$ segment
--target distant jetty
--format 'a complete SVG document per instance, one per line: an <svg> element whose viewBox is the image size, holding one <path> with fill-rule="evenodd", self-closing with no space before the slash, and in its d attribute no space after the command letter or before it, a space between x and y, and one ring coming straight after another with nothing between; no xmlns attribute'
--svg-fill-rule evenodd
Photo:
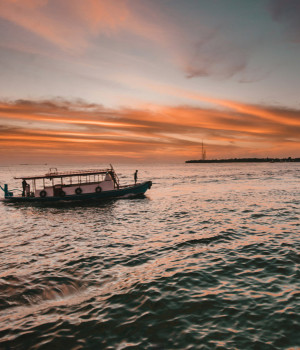
<svg viewBox="0 0 300 350"><path fill-rule="evenodd" d="M254 162L261 163L265 163L290 162L300 162L300 158L293 158L289 157L287 158L241 158L221 159L210 159L192 160L188 160L184 162L187 163L244 163L242 162L249 163L256 163Z"/></svg>

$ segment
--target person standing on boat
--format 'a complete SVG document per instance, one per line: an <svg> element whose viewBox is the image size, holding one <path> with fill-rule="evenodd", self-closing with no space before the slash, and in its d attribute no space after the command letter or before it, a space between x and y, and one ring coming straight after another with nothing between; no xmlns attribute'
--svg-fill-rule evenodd
<svg viewBox="0 0 300 350"><path fill-rule="evenodd" d="M22 188L23 190L22 195L24 198L26 190L27 186L27 183L25 179L23 179L22 184Z"/></svg>
<svg viewBox="0 0 300 350"><path fill-rule="evenodd" d="M138 174L137 176L138 170L136 170L134 174L134 180L136 185L137 182L137 178Z"/></svg>

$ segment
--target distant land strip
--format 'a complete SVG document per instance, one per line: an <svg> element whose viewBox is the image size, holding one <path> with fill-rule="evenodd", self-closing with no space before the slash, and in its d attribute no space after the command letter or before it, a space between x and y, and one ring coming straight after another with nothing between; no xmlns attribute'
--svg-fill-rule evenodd
<svg viewBox="0 0 300 350"><path fill-rule="evenodd" d="M278 162L300 162L300 158L293 158L290 157L286 158L241 158L221 159L215 159L195 160L188 160L184 162L187 163L231 163L248 162L246 163L253 162L260 162L258 163L267 162L271 163Z"/></svg>

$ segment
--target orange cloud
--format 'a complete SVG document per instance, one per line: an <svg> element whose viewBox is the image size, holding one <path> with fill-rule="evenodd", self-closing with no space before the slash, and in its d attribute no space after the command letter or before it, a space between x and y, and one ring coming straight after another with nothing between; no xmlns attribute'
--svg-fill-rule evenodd
<svg viewBox="0 0 300 350"><path fill-rule="evenodd" d="M76 53L80 53L90 48L102 48L103 38L122 46L125 42L129 48L134 44L135 48L145 50L149 44L154 44L160 57L169 61L182 71L187 78L203 76L215 76L223 78L229 78L243 71L243 76L248 65L247 54L248 50L225 36L221 28L209 27L202 24L201 17L198 21L190 19L188 25L185 16L173 6L159 2L154 2L143 0L116 0L112 1L98 0L0 0L0 16L16 25L21 27L65 51ZM26 51L25 42L20 42L18 48L22 47ZM134 50L126 51L126 54L133 55ZM252 80L244 75L243 80ZM44 53L44 49L37 51Z"/></svg>
<svg viewBox="0 0 300 350"><path fill-rule="evenodd" d="M0 16L12 22L45 39L55 45L63 49L76 51L84 49L90 44L91 39L101 34L108 37L125 32L123 31L157 42L161 42L165 35L164 27L155 25L151 19L157 19L162 16L158 10L152 5L141 0L137 1L118 0L111 2L103 0L66 0L62 1L58 0L0 0Z"/></svg>
<svg viewBox="0 0 300 350"><path fill-rule="evenodd" d="M230 101L216 100L213 101L226 108L204 108L185 106L172 107L168 106L157 106L151 109L136 109L130 108L108 109L100 105L83 103L83 101L68 101L59 99L48 101L34 101L22 100L0 103L0 147L3 160L18 158L18 154L31 158L41 155L46 159L71 155L91 160L97 155L106 159L113 154L117 159L170 160L182 160L192 158L199 158L202 139L206 143L209 158L236 156L243 157L250 154L254 156L288 156L297 157L300 143L300 124L299 111L285 108L247 105Z"/></svg>

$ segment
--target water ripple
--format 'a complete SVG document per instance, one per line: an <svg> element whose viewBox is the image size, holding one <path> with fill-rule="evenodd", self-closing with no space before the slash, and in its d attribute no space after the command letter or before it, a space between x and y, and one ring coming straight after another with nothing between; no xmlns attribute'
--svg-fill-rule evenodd
<svg viewBox="0 0 300 350"><path fill-rule="evenodd" d="M251 164L246 168L242 165L168 165L157 168L153 177L153 167L146 168L144 175L155 182L146 198L83 205L37 206L16 206L0 205L2 221L0 247L0 348L7 349L198 349L295 349L300 346L299 330L300 299L299 180L300 170L296 164ZM123 180L132 179L131 168L123 166ZM3 172L2 177L10 175Z"/></svg>

